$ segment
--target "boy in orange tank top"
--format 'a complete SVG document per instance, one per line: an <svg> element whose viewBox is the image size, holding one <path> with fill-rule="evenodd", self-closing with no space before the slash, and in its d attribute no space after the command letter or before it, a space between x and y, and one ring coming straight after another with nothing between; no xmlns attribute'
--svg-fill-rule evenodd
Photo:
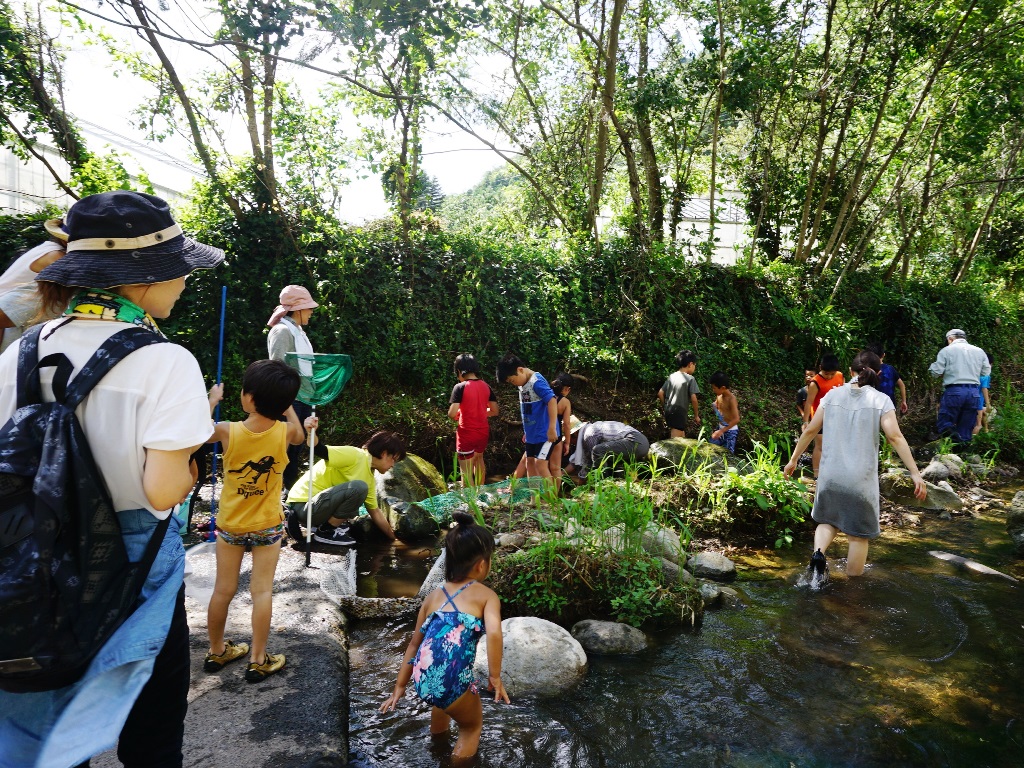
<svg viewBox="0 0 1024 768"><path fill-rule="evenodd" d="M251 651L248 644L225 641L224 634L229 604L236 593L243 554L250 549L253 558L250 585L252 604L252 649L245 679L250 682L258 682L285 667L285 655L267 652L272 610L272 587L285 527L281 501L283 471L288 462L287 447L304 443L305 432L292 406L301 384L298 372L281 361L260 360L247 367L242 379L241 406L248 416L243 422L218 422L208 443L221 442L223 449L224 480L217 519L216 580L208 611L209 651L203 664L206 672L215 672ZM211 411L223 399L223 384L218 384L209 391ZM315 429L319 419L310 416L304 425L307 430ZM287 422L277 421L283 413Z"/></svg>
<svg viewBox="0 0 1024 768"><path fill-rule="evenodd" d="M806 428L823 397L833 388L845 385L845 378L839 370L840 364L837 356L827 352L821 358L817 373L807 386L807 398L805 407L803 411L803 425L802 430ZM823 437L820 431L814 439L814 446L812 456L812 464L813 474L817 477L823 442Z"/></svg>

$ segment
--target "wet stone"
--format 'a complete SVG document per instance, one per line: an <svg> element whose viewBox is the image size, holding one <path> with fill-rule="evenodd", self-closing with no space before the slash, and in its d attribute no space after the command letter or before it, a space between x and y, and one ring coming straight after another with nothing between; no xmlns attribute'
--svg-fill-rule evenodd
<svg viewBox="0 0 1024 768"><path fill-rule="evenodd" d="M732 608L741 607L743 602L739 592L735 589L731 587L719 585L720 595L720 606L726 608Z"/></svg>
<svg viewBox="0 0 1024 768"><path fill-rule="evenodd" d="M580 682L586 673L588 661L582 645L565 629L551 622L535 617L514 617L502 621L503 648L502 679L511 698L523 695L556 696L570 689ZM487 653L478 653L474 667L477 677L483 680L487 679ZM480 648L486 648L486 635L479 640Z"/></svg>
<svg viewBox="0 0 1024 768"><path fill-rule="evenodd" d="M572 636L579 642L586 652L604 655L617 655L632 654L645 650L648 644L646 635L640 630L623 623L592 620L586 620L576 623L572 628Z"/></svg>
<svg viewBox="0 0 1024 768"><path fill-rule="evenodd" d="M1018 557L1024 557L1024 490L1016 493L1007 512L1007 531L1013 541L1015 553Z"/></svg>
<svg viewBox="0 0 1024 768"><path fill-rule="evenodd" d="M704 601L705 607L714 607L719 603L722 593L720 587L714 583L705 581L701 583L699 588L702 597Z"/></svg>
<svg viewBox="0 0 1024 768"><path fill-rule="evenodd" d="M713 552L701 552L688 560L685 566L694 576L722 582L730 581L736 578L736 571L734 563L722 554Z"/></svg>

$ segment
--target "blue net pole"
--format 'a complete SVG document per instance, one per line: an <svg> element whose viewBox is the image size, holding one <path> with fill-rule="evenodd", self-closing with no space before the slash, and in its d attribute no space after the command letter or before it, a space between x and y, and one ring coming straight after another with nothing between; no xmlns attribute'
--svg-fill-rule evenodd
<svg viewBox="0 0 1024 768"><path fill-rule="evenodd" d="M217 452L220 443L213 445L211 467L211 514L207 541L215 541L216 537L215 526L217 509L216 486ZM221 299L218 356L217 365L216 384L221 384L222 374L227 286L222 286ZM219 402L215 409L214 418L215 422L219 422L220 406Z"/></svg>

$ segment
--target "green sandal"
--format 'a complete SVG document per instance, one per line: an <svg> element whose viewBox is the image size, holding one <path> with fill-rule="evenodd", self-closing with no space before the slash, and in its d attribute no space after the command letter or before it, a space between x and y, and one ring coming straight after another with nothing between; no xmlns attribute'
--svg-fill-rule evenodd
<svg viewBox="0 0 1024 768"><path fill-rule="evenodd" d="M230 641L225 641L225 651L218 655L211 653L207 653L204 663L204 670L208 672L218 672L227 664L244 656L249 653L249 645L245 643L240 643L236 644Z"/></svg>

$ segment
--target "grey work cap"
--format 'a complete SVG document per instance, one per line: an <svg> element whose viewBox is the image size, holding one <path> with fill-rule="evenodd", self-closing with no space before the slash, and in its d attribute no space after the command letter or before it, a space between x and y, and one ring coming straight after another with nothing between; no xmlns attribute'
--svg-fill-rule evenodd
<svg viewBox="0 0 1024 768"><path fill-rule="evenodd" d="M955 328L948 331L945 335L947 339L952 338L961 338L966 339L966 334L964 330L957 328Z"/></svg>

